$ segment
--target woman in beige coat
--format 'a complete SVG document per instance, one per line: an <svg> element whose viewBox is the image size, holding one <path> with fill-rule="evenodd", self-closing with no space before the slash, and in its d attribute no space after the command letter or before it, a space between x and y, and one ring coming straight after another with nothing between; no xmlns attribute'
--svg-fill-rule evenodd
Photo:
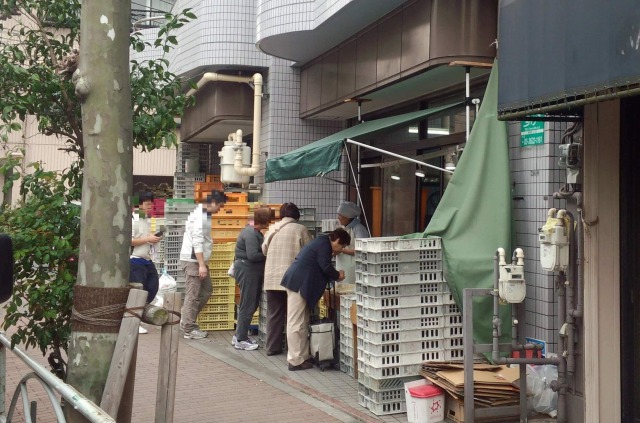
<svg viewBox="0 0 640 423"><path fill-rule="evenodd" d="M275 355L282 352L283 333L287 315L287 292L280 284L284 274L296 257L303 246L311 241L311 235L305 226L298 223L300 212L297 206L293 203L286 203L281 206L280 213L282 220L271 226L265 236L262 246L263 253L266 257L264 283L264 289L266 293L267 305L266 341L265 348L267 355Z"/></svg>

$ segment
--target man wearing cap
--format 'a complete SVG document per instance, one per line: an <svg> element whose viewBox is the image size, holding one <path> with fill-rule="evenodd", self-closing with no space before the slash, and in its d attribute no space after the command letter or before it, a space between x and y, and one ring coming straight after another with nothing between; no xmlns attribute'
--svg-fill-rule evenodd
<svg viewBox="0 0 640 423"><path fill-rule="evenodd" d="M355 284L355 238L366 238L370 237L369 231L362 223L359 218L361 211L360 207L354 203L346 201L340 204L337 210L338 220L351 237L351 243L347 248L343 249L342 254L336 255L336 270L344 270L345 276L344 283Z"/></svg>
<svg viewBox="0 0 640 423"><path fill-rule="evenodd" d="M181 327L184 331L184 339L201 339L207 337L208 333L200 330L196 322L197 317L207 303L213 291L209 272L208 263L212 253L211 222L211 214L218 212L226 202L227 196L221 191L212 191L207 197L206 205L200 204L190 214L185 224L185 229L180 256L180 264L186 275L184 302L181 313Z"/></svg>

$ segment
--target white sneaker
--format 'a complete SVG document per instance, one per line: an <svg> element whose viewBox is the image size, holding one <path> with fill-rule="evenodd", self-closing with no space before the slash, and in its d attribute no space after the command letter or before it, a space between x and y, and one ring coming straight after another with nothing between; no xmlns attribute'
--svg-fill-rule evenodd
<svg viewBox="0 0 640 423"><path fill-rule="evenodd" d="M250 340L245 340L247 341L236 341L236 343L234 346L235 349L244 350L248 351L255 350L259 347L258 345L250 342Z"/></svg>
<svg viewBox="0 0 640 423"><path fill-rule="evenodd" d="M259 345L258 344L257 340L248 337L246 341L243 342L248 342L255 345ZM232 346L236 346L237 342L237 336L235 335L233 335L232 340L231 342Z"/></svg>
<svg viewBox="0 0 640 423"><path fill-rule="evenodd" d="M148 332L148 330L141 326L139 326L139 328L138 333L141 334L147 334Z"/></svg>
<svg viewBox="0 0 640 423"><path fill-rule="evenodd" d="M202 339L207 337L208 336L208 332L202 331L198 329L195 329L189 332L185 332L184 337L186 339Z"/></svg>

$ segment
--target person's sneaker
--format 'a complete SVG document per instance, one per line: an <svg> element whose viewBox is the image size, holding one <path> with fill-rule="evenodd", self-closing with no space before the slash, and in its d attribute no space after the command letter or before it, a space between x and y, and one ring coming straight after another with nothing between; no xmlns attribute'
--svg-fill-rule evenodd
<svg viewBox="0 0 640 423"><path fill-rule="evenodd" d="M208 333L204 331L202 331L198 329L195 329L189 332L185 332L184 337L186 339L202 339L207 337Z"/></svg>
<svg viewBox="0 0 640 423"><path fill-rule="evenodd" d="M138 333L141 334L147 334L148 332L148 330L141 326L139 326L139 328Z"/></svg>
<svg viewBox="0 0 640 423"><path fill-rule="evenodd" d="M234 345L235 348L241 350L249 351L254 350L258 348L258 345L250 342L250 340L242 341L237 341L236 339L236 343Z"/></svg>

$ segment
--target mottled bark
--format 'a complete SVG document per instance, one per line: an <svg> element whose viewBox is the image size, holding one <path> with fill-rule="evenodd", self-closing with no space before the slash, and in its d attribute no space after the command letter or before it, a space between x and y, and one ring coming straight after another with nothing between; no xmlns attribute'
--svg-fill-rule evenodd
<svg viewBox="0 0 640 423"><path fill-rule="evenodd" d="M128 282L131 231L132 145L132 120L129 63L129 34L131 1L127 0L103 0L82 2L80 59L78 69L74 75L76 93L81 100L85 155L84 176L82 190L81 235L77 284L90 287L109 288L125 287ZM98 333L73 331L68 352L68 382L98 405L101 398L118 333ZM79 415L70 416L68 421L79 422L86 421Z"/></svg>

